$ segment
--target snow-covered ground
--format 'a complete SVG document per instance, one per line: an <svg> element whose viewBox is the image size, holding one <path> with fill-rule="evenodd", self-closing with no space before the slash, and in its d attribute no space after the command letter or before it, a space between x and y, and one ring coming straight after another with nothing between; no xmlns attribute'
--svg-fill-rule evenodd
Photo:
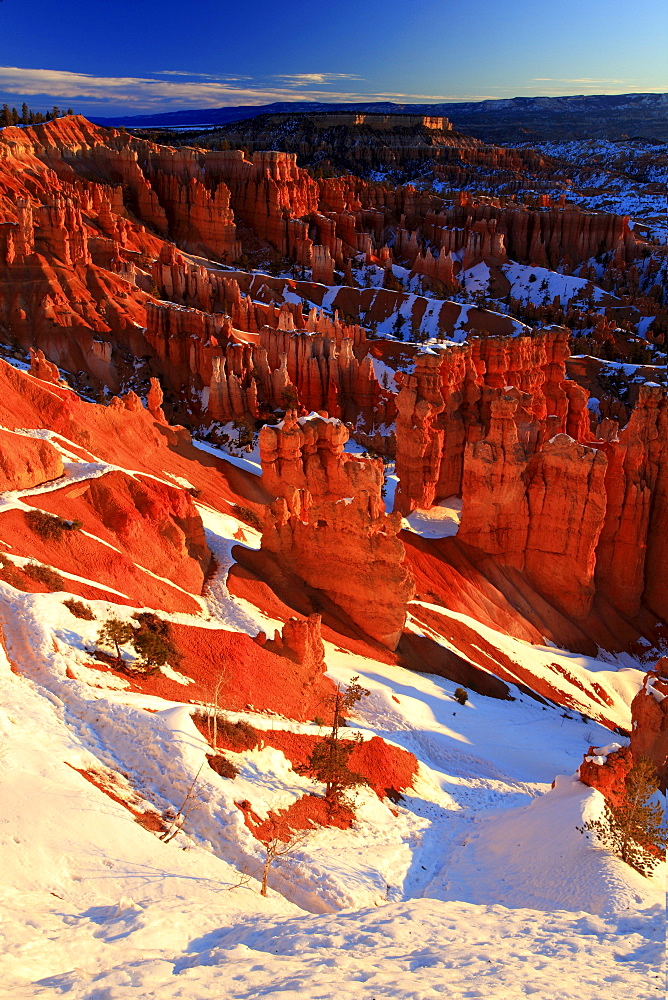
<svg viewBox="0 0 668 1000"><path fill-rule="evenodd" d="M668 218L666 196L668 181L668 145L640 140L616 141L597 139L532 143L531 147L563 162L568 167L568 202L586 209L610 212L630 216L634 223L646 226L651 240L664 245L668 242ZM564 182L560 187L555 186L554 194L559 194Z"/></svg>
<svg viewBox="0 0 668 1000"><path fill-rule="evenodd" d="M412 674L327 647L329 670L342 683L358 672L371 693L360 705L359 725L411 749L423 763L414 789L398 807L394 824L387 806L364 799L354 831L321 830L282 865L265 900L252 873L263 861L231 800L250 793L269 807L276 806L296 776L278 751L250 751L246 768L234 782L213 775L203 782L186 832L165 844L74 770L117 765L156 803L174 786L181 800L203 753L203 741L187 723L187 713L152 700L149 713L120 692L78 688L77 698L40 669L43 685L12 673L5 657L0 657L0 712L3 878L0 973L5 997L74 996L81 1000L161 997L216 998L380 996L402 998L501 996L510 1000L528 995L585 1000L652 996L658 991L662 948L661 889L583 839L574 827L600 809L601 797L570 777L588 743L605 743L608 732L521 697L513 704L473 696L464 707L455 702L449 682ZM310 898L309 913L297 904Z"/></svg>
<svg viewBox="0 0 668 1000"><path fill-rule="evenodd" d="M501 270L510 283L510 296L524 304L530 303L534 305L550 304L559 296L561 305L565 306L572 301L585 305L591 300L595 305L604 304L611 305L618 301L615 296L605 291L586 279L561 274L546 268L512 262L501 266ZM482 262L460 273L459 277L469 294L490 295L490 269L486 263Z"/></svg>
<svg viewBox="0 0 668 1000"><path fill-rule="evenodd" d="M415 510L405 518L403 526L424 537L431 538L449 537L457 534L461 518L462 508L462 499L454 496L440 502L427 510Z"/></svg>
<svg viewBox="0 0 668 1000"><path fill-rule="evenodd" d="M318 828L271 869L267 898L258 891L265 849L247 827L237 803L246 799L260 818L322 788L297 772L283 752L267 744L228 756L239 770L236 778L222 778L205 763L209 745L192 722L192 687L176 669L166 673L180 684L177 701L137 692L89 656L100 622L113 613L128 621L136 609L88 599L97 620L80 620L66 610L63 593L26 594L0 582L0 799L0 845L2 856L0 979L3 995L13 998L73 996L80 1000L186 997L191 1000L256 1000L261 997L338 998L523 997L533 994L567 1000L619 1000L658 992L661 949L662 868L652 880L643 878L577 832L576 827L602 810L602 797L573 778L587 748L610 743L610 732L586 716L542 704L514 688L512 702L470 694L465 705L455 697L455 683L363 657L326 642L327 673L341 685L357 674L368 692L351 722L364 740L377 736L412 753L419 763L415 779L400 801L381 800L367 787L356 792L357 819L352 829ZM234 544L257 547L257 533L232 515L197 503L218 568L206 585L199 614L162 613L169 621L254 634L281 626L225 586ZM618 718L628 725L628 706L641 676L634 661L595 660L521 642L440 608L539 677L557 662L564 677L605 683ZM182 830L167 843L137 822L130 810L89 781L82 772L97 776L153 818L168 817L188 803ZM408 520L412 530L433 538L457 531L458 507L452 499L428 514L416 511ZM262 730L284 729L313 734L321 732L317 722L300 723L249 709L227 715ZM82 463L81 474L99 469Z"/></svg>

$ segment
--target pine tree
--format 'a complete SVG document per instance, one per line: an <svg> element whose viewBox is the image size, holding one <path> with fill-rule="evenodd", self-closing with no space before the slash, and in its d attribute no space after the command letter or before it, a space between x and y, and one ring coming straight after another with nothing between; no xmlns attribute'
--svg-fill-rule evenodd
<svg viewBox="0 0 668 1000"><path fill-rule="evenodd" d="M27 125L30 123L30 112L27 103L24 102L22 105L21 114L21 118L22 124Z"/></svg>
<svg viewBox="0 0 668 1000"><path fill-rule="evenodd" d="M341 739L340 732L344 714L369 692L358 683L358 677L354 677L348 687L344 690L338 688L332 700L333 718L331 733L315 745L308 762L308 769L317 781L322 782L325 786L325 797L332 803L341 803L347 790L366 783L366 779L360 774L352 771L349 765L349 758L362 739L360 733L349 739Z"/></svg>
<svg viewBox="0 0 668 1000"><path fill-rule="evenodd" d="M641 874L649 878L660 861L668 836L668 829L664 823L664 811L661 805L651 801L659 786L656 770L651 761L646 758L640 758L631 769L626 778L626 794L620 804L614 804L606 798L603 814L597 819L584 822L582 827L576 827L581 832L593 833L599 845L608 849Z"/></svg>
<svg viewBox="0 0 668 1000"><path fill-rule="evenodd" d="M147 672L151 672L169 661L173 648L169 642L162 636L156 633L148 631L142 631L132 637L132 644L135 652L139 654L140 661L139 665Z"/></svg>
<svg viewBox="0 0 668 1000"><path fill-rule="evenodd" d="M112 617L107 620L103 625L98 634L98 641L101 645L114 647L116 654L116 666L120 668L123 664L120 646L128 642L133 638L134 630L131 625L116 618Z"/></svg>
<svg viewBox="0 0 668 1000"><path fill-rule="evenodd" d="M133 616L139 624L139 629L132 629L131 643L139 658L139 666L147 673L155 672L160 667L169 662L175 665L179 663L182 657L171 641L171 631L169 623L152 612L142 612Z"/></svg>

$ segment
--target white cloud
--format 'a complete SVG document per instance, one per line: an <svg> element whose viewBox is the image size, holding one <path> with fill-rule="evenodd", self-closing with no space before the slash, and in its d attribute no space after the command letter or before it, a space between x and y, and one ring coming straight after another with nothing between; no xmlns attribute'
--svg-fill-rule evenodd
<svg viewBox="0 0 668 1000"><path fill-rule="evenodd" d="M153 72L153 76L171 76L211 80L223 82L245 81L253 79L252 77L226 74L211 74L187 71L179 70L162 70Z"/></svg>
<svg viewBox="0 0 668 1000"><path fill-rule="evenodd" d="M408 103L483 100L486 95L427 95L421 94L362 92L355 90L332 89L331 85L337 82L363 80L354 74L317 73L274 76L265 80L240 77L216 77L211 74L192 74L179 70L162 70L149 77L107 77L71 71L0 66L0 94L15 94L23 97L39 95L47 99L72 102L94 102L98 105L124 105L130 110L166 110L185 107L216 107L228 105L257 105L275 102L305 100L328 102L393 101Z"/></svg>
<svg viewBox="0 0 668 1000"><path fill-rule="evenodd" d="M307 74L278 74L273 76L272 79L283 80L287 85L300 86L313 85L315 84L324 85L341 80L354 80L359 81L365 78L354 74L332 73L309 73Z"/></svg>
<svg viewBox="0 0 668 1000"><path fill-rule="evenodd" d="M532 78L532 82L554 82L599 85L617 84L620 85L632 85L633 81L623 80L625 79L602 78L598 79L594 78Z"/></svg>
<svg viewBox="0 0 668 1000"><path fill-rule="evenodd" d="M372 91L332 86L364 80L355 74L331 73L286 74L263 78L195 73L179 70L162 70L145 77L117 77L50 69L9 67L0 67L0 99L11 100L10 95L18 95L19 99L39 96L46 102L95 105L101 110L105 107L125 107L128 112L167 111L182 108L200 108L236 105L260 105L274 102L315 101L336 103L386 101L401 103L441 103L497 99L528 91L550 96L562 95L571 86L577 86L580 92L594 89L601 93L603 81L535 79L511 92L496 88L497 94L418 94ZM602 88L606 93L624 93L632 90L634 81L622 81L625 87L611 86L612 80Z"/></svg>

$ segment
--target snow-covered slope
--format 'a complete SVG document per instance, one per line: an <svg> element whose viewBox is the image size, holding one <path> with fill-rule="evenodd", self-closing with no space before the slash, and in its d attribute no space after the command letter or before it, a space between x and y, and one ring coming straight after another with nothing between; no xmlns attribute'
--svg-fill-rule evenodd
<svg viewBox="0 0 668 1000"><path fill-rule="evenodd" d="M287 658L280 678L262 673L264 649L249 637L282 627L272 610L231 594L226 582L234 545L256 549L259 535L247 522L258 479L205 451L157 444L133 447L118 434L106 438L92 422L94 455L61 435L57 440L67 460L61 481L3 496L0 530L6 552L19 543L8 527L30 507L63 501L74 511L89 483L120 472L134 482L171 483L194 493L208 546L216 558L201 595L143 568L149 553L119 534L118 545L85 535L80 553L94 541L118 569L128 559L152 588L153 602L139 608L119 587L102 586L94 559L69 574L51 556L67 590L33 593L0 581L0 818L3 865L0 979L7 997L145 998L369 997L498 996L511 1000L530 994L581 1000L653 994L660 947L659 922L663 868L647 880L583 838L575 827L602 810L602 797L573 778L588 746L609 743L610 731L593 720L597 703L587 700L587 685L603 685L616 724L628 726L628 705L638 685L637 663L589 659L519 641L451 612L453 625L477 630L477 644L522 667L524 688L512 686L513 701L472 695L461 705L454 681L413 673L329 630L324 648L328 678L342 686L358 675L367 691L347 729L418 762L402 795L384 796L365 786L357 792L353 827L317 826L271 869L267 898L259 890L266 849L245 820L249 808L260 821L324 789L299 770L293 746L323 733L315 710L293 696ZM190 655L141 684L132 673L133 654L125 647L123 671L94 656L97 631L110 614L129 622L138 611L151 610L171 625ZM255 747L224 751L239 773L223 778L206 762L213 750L201 722L220 676L225 680L220 703L225 720L250 724L259 736ZM540 680L550 669L561 677L565 706L570 686L584 700L576 710L545 703L527 694L526 677ZM71 587L92 618L77 617L66 605ZM257 685L242 699L233 684L243 680ZM112 408L92 408L101 422ZM413 524L429 541L430 525ZM415 601L415 615L432 607ZM217 650L208 674L202 665Z"/></svg>

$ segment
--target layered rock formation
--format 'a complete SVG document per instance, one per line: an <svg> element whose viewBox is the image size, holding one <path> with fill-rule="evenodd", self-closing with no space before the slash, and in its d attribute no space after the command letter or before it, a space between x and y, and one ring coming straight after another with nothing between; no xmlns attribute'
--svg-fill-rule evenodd
<svg viewBox="0 0 668 1000"><path fill-rule="evenodd" d="M664 794L668 785L668 657L664 657L656 663L654 670L648 672L645 676L642 687L632 702L632 721L631 748L633 759L648 758L655 766Z"/></svg>
<svg viewBox="0 0 668 1000"><path fill-rule="evenodd" d="M601 748L590 746L578 771L578 776L583 783L598 790L615 805L621 805L626 798L626 777L633 764L633 755L630 747L612 743L610 746Z"/></svg>
<svg viewBox="0 0 668 1000"><path fill-rule="evenodd" d="M623 747L615 746L601 750L591 746L579 770L580 781L599 790L616 805L626 798L625 779L632 766L643 759L649 760L655 767L661 790L664 794L668 785L668 658L662 657L652 670L646 673L641 689L634 698L631 707L632 726L630 744Z"/></svg>
<svg viewBox="0 0 668 1000"><path fill-rule="evenodd" d="M527 575L538 591L554 604L575 618L583 618L590 610L595 590L594 577L597 544L602 529L606 506L605 476L608 463L603 452L579 444L565 434L559 434L544 444L531 460L526 472L526 489L528 504L528 534L526 544L525 566Z"/></svg>
<svg viewBox="0 0 668 1000"><path fill-rule="evenodd" d="M668 567L661 557L666 550L668 530L668 509L665 490L668 460L668 447L665 435L668 403L665 393L659 386L643 386L628 423L619 433L618 438L607 441L604 446L609 456L606 479L607 509L598 552L597 577L598 587L619 610L628 615L635 615L639 610L645 585L648 542L650 546L650 564L647 584L658 613L664 616L668 605L665 594L668 583Z"/></svg>
<svg viewBox="0 0 668 1000"><path fill-rule="evenodd" d="M603 594L618 612L631 617L638 614L643 603L662 619L666 613L666 481L668 461L665 426L668 401L660 386L640 386L637 403L626 426L618 433L614 422L604 420L599 428L591 429L586 390L565 378L566 332L555 328L527 338L477 338L464 345L418 355L413 373L404 378L397 400L397 473L400 480L394 507L404 513L430 507L452 495L462 496L463 506L458 539L522 572L543 597L568 615L580 620L589 613L595 593Z"/></svg>
<svg viewBox="0 0 668 1000"><path fill-rule="evenodd" d="M333 418L313 417L299 421L290 411L282 425L262 428L260 442L264 484L279 496L266 513L261 547L310 586L323 592L366 633L392 650L397 646L406 615L406 605L413 592L412 578L404 563L404 546L397 537L401 516L385 514L381 496L382 462L344 454L343 449L349 431Z"/></svg>
<svg viewBox="0 0 668 1000"><path fill-rule="evenodd" d="M553 328L529 335L511 336L470 336L465 344L434 348L417 356L414 372L403 379L397 401L397 472L400 482L396 498L397 509L404 513L461 492L465 443L481 440L489 428L492 402L507 387L514 387L516 400L513 418L519 442L530 456L545 433L573 432L580 436L586 433L582 418L582 392L565 378L565 361L568 356L568 330Z"/></svg>

